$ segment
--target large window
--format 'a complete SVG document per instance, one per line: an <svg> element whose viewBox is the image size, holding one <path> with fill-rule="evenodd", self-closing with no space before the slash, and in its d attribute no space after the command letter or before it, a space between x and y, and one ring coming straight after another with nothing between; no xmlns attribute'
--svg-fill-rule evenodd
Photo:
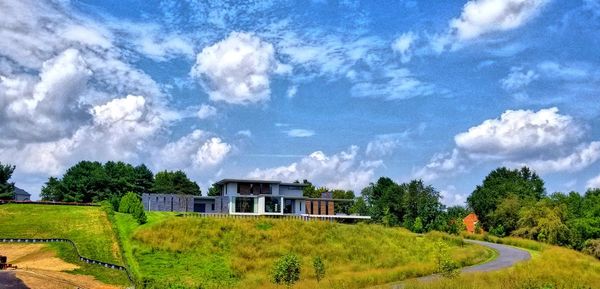
<svg viewBox="0 0 600 289"><path fill-rule="evenodd" d="M238 183L238 194L243 195L254 195L267 194L271 194L271 185L267 183Z"/></svg>
<svg viewBox="0 0 600 289"><path fill-rule="evenodd" d="M281 212L280 203L280 198L274 197L265 197L265 212L268 213L279 213Z"/></svg>
<svg viewBox="0 0 600 289"><path fill-rule="evenodd" d="M254 204L255 198L240 197L236 197L238 198L235 198L235 212L240 213L253 213L254 211Z"/></svg>
<svg viewBox="0 0 600 289"><path fill-rule="evenodd" d="M294 200L289 199L285 199L284 204L284 213L287 214L293 214L295 210L294 209Z"/></svg>

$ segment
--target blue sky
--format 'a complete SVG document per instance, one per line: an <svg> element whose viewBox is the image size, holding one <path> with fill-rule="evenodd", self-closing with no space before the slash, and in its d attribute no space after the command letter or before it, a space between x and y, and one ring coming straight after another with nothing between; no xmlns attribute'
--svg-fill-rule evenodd
<svg viewBox="0 0 600 289"><path fill-rule="evenodd" d="M220 178L243 177L292 180L309 179L318 185L357 191L383 175L401 182L420 177L441 191L446 205L461 204L488 172L498 166L531 166L546 180L548 192L578 190L600 186L600 56L600 0L563 1L539 0L465 0L461 1L252 1L241 4L236 1L80 1L76 2L6 1L0 7L0 161L18 165L13 181L36 196L49 176L61 176L65 169L81 160L118 160L149 165L154 171L182 169L204 188Z"/></svg>

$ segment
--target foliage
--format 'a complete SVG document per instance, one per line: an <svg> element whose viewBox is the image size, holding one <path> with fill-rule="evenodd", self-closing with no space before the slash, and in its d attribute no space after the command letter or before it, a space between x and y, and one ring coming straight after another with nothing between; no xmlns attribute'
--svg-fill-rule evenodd
<svg viewBox="0 0 600 289"><path fill-rule="evenodd" d="M415 220L415 221L412 226L412 231L416 233L422 233L424 228L420 217L417 217Z"/></svg>
<svg viewBox="0 0 600 289"><path fill-rule="evenodd" d="M143 164L135 167L133 165L122 162L114 162L110 161L103 164L99 162L81 161L67 170L61 179L54 177L50 177L42 189L41 196L43 200L54 201L79 202L99 202L103 200L113 200L118 199L126 193L130 191L140 195L145 192L148 192L152 185L153 181L153 176L151 171Z"/></svg>
<svg viewBox="0 0 600 289"><path fill-rule="evenodd" d="M332 197L335 199L354 200L355 198L354 192L349 190L334 190L330 193L332 193ZM353 205L353 201L350 201L346 202L335 202L334 204L335 208L334 209L336 213L349 214L350 214Z"/></svg>
<svg viewBox="0 0 600 289"><path fill-rule="evenodd" d="M565 216L564 212L558 207L552 207L548 200L543 200L534 205L536 206L526 208L521 211L518 223L519 228L513 232L513 235L526 238L557 245L568 245L570 240L570 229L564 224Z"/></svg>
<svg viewBox="0 0 600 289"><path fill-rule="evenodd" d="M119 212L131 214L137 221L140 225L146 223L147 219L144 210L143 205L141 202L140 197L136 194L132 192L128 192L128 193L124 195L121 199L119 206Z"/></svg>
<svg viewBox="0 0 600 289"><path fill-rule="evenodd" d="M212 184L208 191L208 196L220 196L221 194L221 190L220 186L216 184Z"/></svg>
<svg viewBox="0 0 600 289"><path fill-rule="evenodd" d="M494 212L507 197L512 196L520 201L529 202L534 202L540 200L545 194L544 182L537 174L526 167L516 170L512 170L502 167L493 171L485 177L482 185L478 185L471 195L467 199L470 208L472 208L482 223L484 229L489 230L498 224L494 216ZM506 217L511 217L511 215L507 215L503 213L496 213ZM506 227L510 224L502 224L506 229L511 229Z"/></svg>
<svg viewBox="0 0 600 289"><path fill-rule="evenodd" d="M355 199L355 201L349 211L350 214L353 214L365 216L369 215L369 208L365 200L362 196L360 196Z"/></svg>
<svg viewBox="0 0 600 289"><path fill-rule="evenodd" d="M0 206L0 237L5 238L64 238L72 240L77 246L81 255L94 259L115 264L123 265L118 243L104 208L98 207L50 205L20 204L8 204ZM65 243L65 247L58 245L60 257L67 256L66 260L74 263L82 267L76 272L80 274L92 275L104 282L123 285L128 284L127 276L123 271L109 269L94 265L88 265L84 262L80 262L78 257L74 256L75 251Z"/></svg>
<svg viewBox="0 0 600 289"><path fill-rule="evenodd" d="M14 193L15 187L14 183L10 183L9 181L15 169L15 165L3 164L0 161L0 200L6 199L10 200L14 199Z"/></svg>
<svg viewBox="0 0 600 289"><path fill-rule="evenodd" d="M198 185L193 181L191 181L183 171L177 170L179 171L163 171L159 172L155 175L155 179L153 187L151 192L158 193L173 194L196 195L201 195L201 191Z"/></svg>
<svg viewBox="0 0 600 289"><path fill-rule="evenodd" d="M298 257L294 254L287 254L282 257L276 261L272 270L272 282L279 285L285 285L290 288L300 279L301 267L300 261Z"/></svg>
<svg viewBox="0 0 600 289"><path fill-rule="evenodd" d="M317 282L320 282L324 277L326 273L325 266L325 265L321 257L322 256L315 256L313 259L313 266L315 277L317 280Z"/></svg>
<svg viewBox="0 0 600 289"><path fill-rule="evenodd" d="M583 252L590 255L600 259L600 239L592 239L585 241L582 252Z"/></svg>
<svg viewBox="0 0 600 289"><path fill-rule="evenodd" d="M459 265L453 261L449 254L449 250L448 246L444 243L437 241L435 248L435 255L437 267L437 273L439 273L443 276L449 278L453 278L459 275L460 271L459 269Z"/></svg>

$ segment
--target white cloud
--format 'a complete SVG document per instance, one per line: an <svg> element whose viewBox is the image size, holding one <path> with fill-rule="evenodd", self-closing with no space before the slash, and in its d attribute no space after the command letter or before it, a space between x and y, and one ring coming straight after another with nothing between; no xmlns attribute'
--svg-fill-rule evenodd
<svg viewBox="0 0 600 289"><path fill-rule="evenodd" d="M456 205L464 206L466 201L466 195L464 194L459 193L456 191L456 187L452 185L448 185L445 189L440 190L441 200L441 202L447 206L458 206Z"/></svg>
<svg viewBox="0 0 600 289"><path fill-rule="evenodd" d="M571 116L558 114L558 108L540 109L536 112L529 110L508 110L501 115L499 119L488 119L481 124L455 136L455 140L457 147L471 154L487 156L521 156L533 153L538 153L563 147L576 142L583 136L584 130Z"/></svg>
<svg viewBox="0 0 600 289"><path fill-rule="evenodd" d="M361 73L355 72L353 82L354 84L351 88L351 94L355 97L383 98L388 100L407 99L420 96L426 96L434 94L436 90L433 85L422 82L413 76L409 70L401 68L386 67L375 73L365 72ZM436 91L439 93L442 91Z"/></svg>
<svg viewBox="0 0 600 289"><path fill-rule="evenodd" d="M401 145L401 140L406 137L406 134L385 134L378 136L373 140L368 143L365 151L366 155L372 158L387 156L392 154L396 148Z"/></svg>
<svg viewBox="0 0 600 289"><path fill-rule="evenodd" d="M92 74L87 65L77 49L67 49L57 56L43 63L39 76L35 78L24 75L10 77L0 76L0 96L4 103L0 108L0 127L5 138L25 140L45 140L65 136L71 134L81 122L90 119L84 108L79 102L80 95L85 91L87 81Z"/></svg>
<svg viewBox="0 0 600 289"><path fill-rule="evenodd" d="M454 30L459 40L470 40L486 34L494 32L511 30L519 27L526 23L539 13L539 12L550 0L470 0L465 5L459 18L452 19L449 26Z"/></svg>
<svg viewBox="0 0 600 289"><path fill-rule="evenodd" d="M313 130L301 129L292 129L285 131L288 136L293 137L310 137L316 134L315 133Z"/></svg>
<svg viewBox="0 0 600 289"><path fill-rule="evenodd" d="M150 32L151 31L142 30L138 36L134 39L134 45L138 51L148 57L158 61L165 61L174 58L175 56L182 55L190 58L193 57L194 51L192 43L188 39L181 36L180 35L170 34L163 36L160 32L156 31Z"/></svg>
<svg viewBox="0 0 600 289"><path fill-rule="evenodd" d="M392 44L392 50L399 54L402 63L406 63L410 61L412 57L412 47L417 39L417 36L411 32L407 32L399 36Z"/></svg>
<svg viewBox="0 0 600 289"><path fill-rule="evenodd" d="M314 152L298 161L285 166L263 169L256 169L247 175L249 178L270 179L289 181L307 179L319 186L326 186L331 189L350 189L358 192L373 180L375 169L381 165L381 161L369 162L359 161L357 155L359 148L352 145L349 149L329 156L321 151Z"/></svg>
<svg viewBox="0 0 600 289"><path fill-rule="evenodd" d="M217 111L215 107L208 105L205 104L201 105L196 115L199 119L206 119L215 116L217 113Z"/></svg>
<svg viewBox="0 0 600 289"><path fill-rule="evenodd" d="M221 138L217 137L210 137L210 133L200 130L195 130L173 142L166 144L158 153L155 162L158 167L177 169L186 168L205 169L219 165L229 154L233 150L230 144L223 142Z"/></svg>
<svg viewBox="0 0 600 289"><path fill-rule="evenodd" d="M238 135L239 135L247 137L251 137L252 135L251 131L249 130L241 130L236 133Z"/></svg>
<svg viewBox="0 0 600 289"><path fill-rule="evenodd" d="M600 188L600 175L597 176L589 180L588 181L586 184L586 188Z"/></svg>
<svg viewBox="0 0 600 289"><path fill-rule="evenodd" d="M572 64L560 64L555 62L549 61L544 61L537 66L541 73L545 76L551 79L560 79L570 81L579 81L587 79L590 75L590 71L587 68Z"/></svg>
<svg viewBox="0 0 600 289"><path fill-rule="evenodd" d="M512 67L509 74L504 78L500 82L503 88L508 91L512 91L519 90L524 88L539 77L537 73L532 70L523 71L523 68L517 67Z"/></svg>
<svg viewBox="0 0 600 289"><path fill-rule="evenodd" d="M197 56L196 62L190 73L194 77L200 80L207 90L212 101L222 101L233 104L248 104L266 101L270 99L270 76L275 73L280 65L275 58L275 51L272 45L251 34L236 32L232 32L227 38L203 49Z"/></svg>
<svg viewBox="0 0 600 289"><path fill-rule="evenodd" d="M436 154L426 166L414 173L415 176L430 180L466 171L477 164L494 162L498 165L517 166L527 166L541 173L566 172L578 171L588 167L600 159L600 140L587 143L580 142L586 130L570 116L558 114L558 108L547 108L536 112L529 110L509 110L503 113L499 119L490 119L477 126L471 128L466 132L460 133L455 136L456 147L451 154Z"/></svg>
<svg viewBox="0 0 600 289"><path fill-rule="evenodd" d="M297 93L298 88L295 84L294 86L289 87L286 93L286 96L289 98L294 98Z"/></svg>

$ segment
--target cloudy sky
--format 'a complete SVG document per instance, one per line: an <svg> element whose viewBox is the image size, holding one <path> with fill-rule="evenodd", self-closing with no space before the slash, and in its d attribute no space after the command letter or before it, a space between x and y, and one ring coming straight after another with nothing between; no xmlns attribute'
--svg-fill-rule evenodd
<svg viewBox="0 0 600 289"><path fill-rule="evenodd" d="M59 176L70 166L81 160L120 160L136 164L145 163L155 171L182 169L205 189L219 178L309 179L318 185L358 191L382 175L401 182L420 177L440 190L446 204L460 204L489 171L498 166L530 166L544 177L549 192L579 190L600 185L600 0L341 1L258 1L241 4L230 1L102 1L9 1L0 1L0 162L17 164L13 181L36 196L49 176Z"/></svg>

